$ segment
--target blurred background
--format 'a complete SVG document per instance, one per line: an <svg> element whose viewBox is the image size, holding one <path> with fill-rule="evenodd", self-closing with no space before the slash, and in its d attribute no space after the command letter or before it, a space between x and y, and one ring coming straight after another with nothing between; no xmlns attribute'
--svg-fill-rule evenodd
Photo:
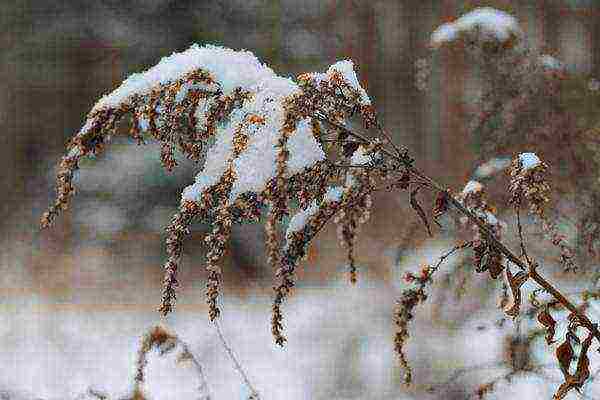
<svg viewBox="0 0 600 400"><path fill-rule="evenodd" d="M463 100L478 90L463 59L442 54L431 67L429 91L418 91L416 62L426 56L429 36L435 27L478 5L498 6L518 18L532 48L556 56L575 73L600 76L600 2L589 0L488 1L428 0L229 0L225 1L159 0L0 0L0 186L0 366L0 398L73 399L93 386L115 397L127 395L134 372L133 362L141 334L161 321L187 340L205 368L215 399L238 399L248 394L219 345L206 317L203 237L209 227L197 225L185 247L177 311L165 321L157 313L165 255L163 230L178 206L181 189L190 183L200 166L183 160L171 175L160 168L159 149L150 144L140 147L125 138L116 138L101 157L84 162L75 181L77 193L72 206L51 229L39 232L38 219L54 196L55 166L68 139L78 130L95 101L118 86L129 74L147 69L172 52L185 50L193 43L210 43L251 51L283 76L293 76L306 71L322 71L339 59L352 58L359 69L359 77L396 142L406 145L422 168L452 187L461 187L473 171L478 157L465 130ZM409 353L414 365L416 385L409 389L401 387L402 373L393 354L393 307L401 289L403 271L433 260L453 243L443 234L430 241L402 194L377 194L370 222L361 231L358 243L359 283L355 288L345 280L344 251L338 248L334 224L321 233L298 273L298 286L285 309L289 343L284 351L273 345L269 325L272 273L265 262L263 226L236 227L224 267L223 328L264 399L466 399L476 386L502 373L476 366L496 366L507 360L506 338L516 327L510 323L497 327L500 316L483 277L472 280L472 296L458 299L453 294L421 307ZM196 398L194 376L171 360L160 360L149 375L148 394L155 399ZM558 380L552 375L545 381L527 377L502 389L548 399ZM463 368L468 372L449 381L452 373Z"/></svg>

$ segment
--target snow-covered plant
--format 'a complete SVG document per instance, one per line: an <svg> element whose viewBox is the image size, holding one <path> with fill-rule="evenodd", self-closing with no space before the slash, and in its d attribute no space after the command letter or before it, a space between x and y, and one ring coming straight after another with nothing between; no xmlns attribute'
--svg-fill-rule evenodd
<svg viewBox="0 0 600 400"><path fill-rule="evenodd" d="M557 94L564 67L548 55L533 56L524 43L522 32L513 16L490 8L478 9L436 29L431 38L432 50L461 43L487 73L487 84L472 131L484 139L482 158L495 157L479 167L474 178L484 179L508 167L506 149L511 150L510 183L503 191L509 195L505 202L514 209L518 225L518 253L511 251L506 226L487 197L485 185L473 179L457 195L421 171L407 149L395 144L377 116L371 100L361 85L351 60L337 62L321 73L304 73L293 79L278 76L251 53L210 45L195 45L180 53L175 53L143 73L133 75L94 105L80 131L73 137L59 166L56 201L42 217L42 226L49 226L61 210L67 209L74 190L72 181L82 158L101 152L127 116L131 121L129 135L140 144L153 139L161 145L161 162L168 171L176 166L175 148L191 160L202 160L203 165L192 184L183 190L180 206L167 229L167 258L160 311L165 314L173 311L183 244L192 223L199 221L210 223L211 230L206 237L208 282L206 295L211 322L220 316L219 297L222 274L220 265L234 224L257 222L265 213L266 251L276 277L271 326L275 343L284 345L282 305L295 285L295 273L311 242L330 220L337 222L340 242L346 248L350 282L358 280L354 252L357 228L368 219L372 194L380 189L407 191L408 202L429 234L433 235L431 220L441 226L439 219L453 211L459 214L459 235L467 236L436 264L424 266L418 274L407 273L404 280L415 286L402 292L395 317L398 328L394 343L409 384L411 375L404 349L415 307L426 300L432 279L444 260L455 251L471 249L475 272L489 272L491 279L505 278L502 305L507 316L514 319L522 314L523 286L531 283L547 293L555 305L568 310L571 329L556 355L565 379L555 398L562 398L571 388L581 388L589 375L587 352L593 339L600 340L600 331L584 312L541 275L541 261L528 254L520 219L521 206L527 206L529 216L540 221L558 247L567 270L575 269L571 250L547 215L554 184L549 177L556 156L540 138L550 136L572 144L578 142L566 130L570 120L562 110L556 110L556 95L548 100L541 93ZM550 306L538 303L537 318L552 337L555 323L549 312ZM417 197L424 189L437 194L431 213L425 210ZM571 344L579 341L577 328L586 332L574 373L571 367L574 356ZM524 128L529 131L527 143L516 140ZM503 130L490 120L504 119ZM545 126L534 125L537 120L549 121ZM357 129L354 118L359 118L363 129Z"/></svg>

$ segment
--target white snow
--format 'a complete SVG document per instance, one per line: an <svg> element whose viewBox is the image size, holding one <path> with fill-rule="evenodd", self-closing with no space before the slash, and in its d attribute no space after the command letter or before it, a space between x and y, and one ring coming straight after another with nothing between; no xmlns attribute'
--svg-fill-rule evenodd
<svg viewBox="0 0 600 400"><path fill-rule="evenodd" d="M355 71L353 62L350 60L343 60L337 62L329 67L327 71L327 75L331 76L335 70L340 73L348 84L353 88L359 92L360 96L360 103L364 105L370 105L371 101L364 88L360 85Z"/></svg>
<svg viewBox="0 0 600 400"><path fill-rule="evenodd" d="M358 91L360 96L359 101L361 105L370 105L371 101L364 88L360 84L354 68L354 63L350 60L341 60L331 65L325 73L312 73L306 74L318 84L323 81L327 82L333 77L334 72L338 72L350 87Z"/></svg>
<svg viewBox="0 0 600 400"><path fill-rule="evenodd" d="M233 163L237 178L232 188L229 199L231 203L240 195L247 192L254 192L259 193L265 189L268 181L276 175L276 166L278 149L276 145L281 134L280 130L283 125L284 119L283 101L285 97L297 92L299 88L290 80L282 78L275 78L268 81L269 85L257 93L254 100L240 112L252 112L264 117L265 123L257 127L254 134L250 136L247 148ZM313 136L309 118L298 122L296 129L288 140L287 145L289 152L289 158L287 162L287 174L292 175L299 173L325 158L324 152Z"/></svg>
<svg viewBox="0 0 600 400"><path fill-rule="evenodd" d="M351 158L351 164L354 165L364 165L369 163L373 160L372 159L369 154L368 155L364 146L359 146L358 148L353 154Z"/></svg>
<svg viewBox="0 0 600 400"><path fill-rule="evenodd" d="M182 194L182 199L193 201L198 201L205 190L214 185L217 184L222 175L226 172L228 165L227 161L232 157L233 151L233 142L232 144L233 135L231 129L227 129L222 126L217 126L216 141L207 153L205 163L202 171L195 177L195 183L185 188Z"/></svg>
<svg viewBox="0 0 600 400"><path fill-rule="evenodd" d="M325 160L325 155L319 143L315 140L309 118L300 121L295 132L288 140L287 146L290 153L287 166L290 173L294 174L300 172L306 168L311 166L320 161Z"/></svg>
<svg viewBox="0 0 600 400"><path fill-rule="evenodd" d="M520 37L522 33L517 21L513 16L502 11L488 7L482 7L474 10L462 16L455 21L441 25L431 34L431 46L438 47L445 43L450 42L458 38L462 34L473 31L478 28L481 39L489 41L492 40L503 42L507 40L512 36Z"/></svg>
<svg viewBox="0 0 600 400"><path fill-rule="evenodd" d="M163 58L157 65L142 73L132 75L117 89L103 98L94 106L94 110L115 107L130 100L133 95L145 95L159 84L175 81L190 72L199 69L209 72L212 78L221 88L223 96L230 94L234 89L240 87L252 94L242 107L233 111L227 120L216 126L215 142L208 151L203 169L196 176L195 183L184 189L183 198L189 200L198 200L204 191L217 183L231 165L236 177L228 201L233 202L239 195L249 192L259 193L264 190L268 181L276 175L277 145L285 119L284 102L287 97L301 92L299 86L290 79L277 76L271 69L261 63L251 52L234 50L211 45L203 46L193 45L188 50ZM287 144L290 155L287 166L288 175L297 174L325 158L324 152L314 137L309 118L298 122L297 129L291 134ZM360 93L362 104L369 104L370 100L359 83L351 61L347 60L338 62L331 66L325 75L329 78L337 70L349 85ZM241 128L248 137L247 147L237 158L233 159L233 139L235 132ZM195 113L198 129L204 128L206 121L205 115L214 99L200 101ZM184 84L176 95L175 102L181 102L192 85ZM250 114L258 116L262 122L248 123L247 118ZM147 118L140 118L139 125L142 130L148 130ZM92 122L88 121L81 132L89 130Z"/></svg>
<svg viewBox="0 0 600 400"><path fill-rule="evenodd" d="M319 207L316 201L313 201L307 208L303 209L297 213L290 219L286 232L286 238L289 239L292 235L293 232L297 232L303 229L307 223L310 217L316 214L319 208Z"/></svg>
<svg viewBox="0 0 600 400"><path fill-rule="evenodd" d="M505 380L500 380L493 391L484 397L487 400L504 399L511 398L548 399L552 397L552 386L557 385L550 382L542 377L529 373L525 374L518 374L509 382Z"/></svg>
<svg viewBox="0 0 600 400"><path fill-rule="evenodd" d="M477 215L481 218L488 224L492 226L500 225L501 226L502 224L492 212L488 211L482 211L476 210Z"/></svg>
<svg viewBox="0 0 600 400"><path fill-rule="evenodd" d="M220 86L224 94L230 94L234 88L241 87L246 90L254 91L256 84L262 80L274 77L274 72L268 67L264 65L249 51L237 51L223 47L211 45L200 46L195 44L186 50L163 58L158 64L144 72L131 74L117 89L101 98L91 111L117 107L123 103L127 104L133 95L147 95L156 85L172 82L197 69L202 69L209 72L214 81ZM217 90L217 85L207 85L206 89L212 91Z"/></svg>
<svg viewBox="0 0 600 400"><path fill-rule="evenodd" d="M293 232L297 232L303 229L308 222L309 218L317 213L319 206L315 200L308 207L297 212L291 219L286 230L286 238L289 240ZM323 203L335 203L340 202L344 191L343 187L337 186L333 186L328 188L324 196Z"/></svg>
<svg viewBox="0 0 600 400"><path fill-rule="evenodd" d="M524 170L528 170L536 167L540 165L541 161L538 156L534 153L521 153L520 155L519 153L519 158L521 165Z"/></svg>
<svg viewBox="0 0 600 400"><path fill-rule="evenodd" d="M462 194L465 195L472 193L476 193L481 191L483 189L483 185L479 182L474 180L472 180L467 183L463 189Z"/></svg>
<svg viewBox="0 0 600 400"><path fill-rule="evenodd" d="M327 192L325 193L324 200L327 202L340 202L344 191L343 187L339 186L333 186L328 188Z"/></svg>

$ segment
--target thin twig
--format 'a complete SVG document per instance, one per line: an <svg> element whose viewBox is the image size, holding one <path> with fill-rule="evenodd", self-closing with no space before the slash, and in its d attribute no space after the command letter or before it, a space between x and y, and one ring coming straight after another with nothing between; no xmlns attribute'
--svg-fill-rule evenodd
<svg viewBox="0 0 600 400"><path fill-rule="evenodd" d="M451 194L449 190L418 169L414 166L411 159L404 154L398 155L392 153L383 147L380 151L403 164L410 173L422 179L430 185L435 190L446 193L448 197L448 202L459 212L465 216L478 227L489 243L501 253L510 261L522 269L529 271L529 276L533 280L576 316L584 327L590 331L596 339L600 342L600 333L597 324L591 322L589 318L551 284L537 272L537 264L533 263L528 266L499 240L486 224L456 198ZM321 114L317 113L316 117L337 127L343 130L350 135L366 143L373 143L368 138L330 120Z"/></svg>
<svg viewBox="0 0 600 400"><path fill-rule="evenodd" d="M219 324L217 320L214 320L213 322L217 332L222 345L225 350L233 363L235 368L241 376L251 393L251 399L256 400L260 400L259 394L250 381L242 366L236 357L232 349L227 342L223 334Z"/></svg>
<svg viewBox="0 0 600 400"><path fill-rule="evenodd" d="M200 363L194 355L190 350L187 344L177 337L177 341L182 348L184 353L192 363L197 373L200 380L200 384L199 389L200 393L205 396L200 400L211 400L210 390L209 389L208 382L204 374L203 369Z"/></svg>
<svg viewBox="0 0 600 400"><path fill-rule="evenodd" d="M437 271L443 262L450 256L459 250L461 250L472 246L473 245L473 241L468 241L470 242L465 242L457 245L442 255L438 260L438 261L434 267L434 271Z"/></svg>
<svg viewBox="0 0 600 400"><path fill-rule="evenodd" d="M377 119L376 122L376 126L381 135L387 140L394 149L398 156L402 156L402 151L393 141L390 135L386 132L381 124Z"/></svg>
<svg viewBox="0 0 600 400"><path fill-rule="evenodd" d="M520 217L520 203L515 211L517 219L518 232L521 250L521 255L526 258L527 263L531 266L532 264L531 260L527 253L525 243L524 241L523 230Z"/></svg>

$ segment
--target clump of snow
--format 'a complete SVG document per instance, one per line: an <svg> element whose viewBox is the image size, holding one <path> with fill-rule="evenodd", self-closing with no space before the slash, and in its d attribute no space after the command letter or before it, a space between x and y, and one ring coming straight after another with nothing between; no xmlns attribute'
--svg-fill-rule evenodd
<svg viewBox="0 0 600 400"><path fill-rule="evenodd" d="M358 92L360 96L359 99L360 104L365 105L370 105L371 101L364 88L360 84L354 68L354 63L350 60L342 60L331 65L325 73L310 73L306 75L314 80L317 85L323 81L328 81L331 79L335 72L339 73L349 86Z"/></svg>
<svg viewBox="0 0 600 400"><path fill-rule="evenodd" d="M431 35L431 46L438 47L444 44L455 40L464 34L474 32L477 28L479 37L486 41L498 41L502 43L514 36L520 37L522 33L517 21L513 16L502 11L488 7L482 7L474 10L460 17L456 21L444 24L437 28Z"/></svg>
<svg viewBox="0 0 600 400"><path fill-rule="evenodd" d="M340 202L343 194L343 188L339 186L331 186L333 187L329 187L325 194L324 199L324 201L329 202Z"/></svg>
<svg viewBox="0 0 600 400"><path fill-rule="evenodd" d="M260 193L265 188L268 181L276 175L276 168L278 149L277 145L285 119L284 102L286 98L300 92L299 86L290 79L277 76L269 69L261 65L254 57L248 59L248 53L235 52L228 49L210 47L219 55L223 50L231 57L219 60L222 64L218 69L215 63L203 64L199 67L212 72L218 71L217 78L226 79L220 82L225 92L239 86L252 93L252 97L240 108L232 112L227 123L217 126L216 140L209 150L203 170L196 175L196 183L186 188L183 193L183 198L187 200L198 200L204 191L217 183L231 163L236 177L228 200L232 202L243 193L252 192ZM325 155L322 149L313 136L309 118L299 122L296 130L292 133L287 145L290 153L287 166L289 174L296 174L324 159ZM235 132L241 129L248 137L247 147L237 158L233 159L233 139ZM205 125L205 115L211 105L209 100L199 103L195 113L200 129ZM261 122L248 124L246 119L250 114L260 117ZM239 73L247 77L240 79Z"/></svg>
<svg viewBox="0 0 600 400"><path fill-rule="evenodd" d="M263 118L264 122L254 127L252 134L246 130L249 138L246 150L233 161L233 167L237 178L230 193L229 199L231 203L240 195L247 192L261 192L266 186L268 180L276 175L277 156L278 152L277 144L285 118L283 104L285 98L300 91L299 87L290 79L277 77L262 82L257 88L258 90L251 101L242 108L233 112L231 117L232 123L237 120L241 125L248 114L254 114ZM293 174L321 159L317 150L321 148L315 141L314 145L307 139L292 139L297 135L304 136L307 128L305 124L299 123L291 139L293 149L290 149L290 158L288 162L293 160ZM311 152L305 156L293 154L293 152ZM233 135L233 130L228 134ZM199 175L204 174L203 170Z"/></svg>
<svg viewBox="0 0 600 400"><path fill-rule="evenodd" d="M488 225L493 226L500 226L498 227L503 228L505 227L505 223L499 220L498 219L491 211L487 210L485 211L476 211L476 214L485 221Z"/></svg>
<svg viewBox="0 0 600 400"><path fill-rule="evenodd" d="M308 222L309 218L317 213L319 206L315 200L306 209L301 210L292 217L288 225L286 232L286 238L290 238L293 232L301 231ZM327 203L335 203L340 202L344 191L343 187L337 186L331 186L325 193L323 201Z"/></svg>
<svg viewBox="0 0 600 400"><path fill-rule="evenodd" d="M210 149L207 154L203 170L196 176L194 184L185 188L182 195L183 199L193 201L198 201L204 190L218 183L219 180L226 171L228 166L227 160L230 159L233 153L233 133L232 129L227 129L218 125L216 135L216 142Z"/></svg>
<svg viewBox="0 0 600 400"><path fill-rule="evenodd" d="M370 163L372 159L364 147L365 146L359 146L358 148L353 154L351 158L351 164L354 165L362 165Z"/></svg>
<svg viewBox="0 0 600 400"><path fill-rule="evenodd" d="M463 196L468 194L480 192L482 189L483 191L483 185L479 182L474 180L470 180L464 187L462 192Z"/></svg>
<svg viewBox="0 0 600 400"><path fill-rule="evenodd" d="M293 232L297 232L303 229L306 224L311 216L315 215L319 208L319 207L316 201L313 201L310 206L300 211L293 216L290 221L287 228L286 233L286 238L290 238Z"/></svg>
<svg viewBox="0 0 600 400"><path fill-rule="evenodd" d="M288 78L272 77L263 80L256 85L254 97L241 108L233 111L226 127L218 126L217 141L208 152L207 159L204 168L196 177L196 183L184 190L184 199L197 200L204 190L217 183L227 168L233 153L233 135L240 127L248 137L247 148L231 163L236 177L228 200L232 202L243 193L252 192L259 193L264 190L269 179L275 176L278 150L277 144L285 118L283 103L285 98L299 92L299 87ZM325 154L313 136L309 118L299 122L296 129L292 134L287 144L290 155L287 166L289 174L296 174L324 159ZM245 121L249 115L261 116L262 122L248 126Z"/></svg>
<svg viewBox="0 0 600 400"><path fill-rule="evenodd" d="M309 117L299 122L296 130L288 140L287 147L290 153L287 165L288 171L293 174L300 172L304 169L315 164L316 163L325 159L325 154L319 143L316 140L312 132L312 129Z"/></svg>
<svg viewBox="0 0 600 400"><path fill-rule="evenodd" d="M529 152L531 153L523 153L519 154L519 160L523 169L526 170L532 169L540 165L541 161L538 156L534 153Z"/></svg>
<svg viewBox="0 0 600 400"><path fill-rule="evenodd" d="M275 76L274 72L268 67L264 65L250 51L237 51L219 46L207 45L201 47L196 43L186 50L163 58L158 64L144 72L131 74L117 89L101 98L91 110L94 111L106 108L113 108L123 104L127 104L133 95L147 95L156 85L172 82L195 70L200 69L209 72L211 76L218 85L207 85L206 90L215 91L220 87L224 94L228 94L238 87L252 91L257 83L266 78L270 78Z"/></svg>
<svg viewBox="0 0 600 400"><path fill-rule="evenodd" d="M339 72L350 86L359 92L360 96L360 103L364 105L370 105L371 101L364 88L360 84L354 69L354 63L350 60L342 60L344 61L339 61L329 67L327 71L327 75L331 75L335 71Z"/></svg>

